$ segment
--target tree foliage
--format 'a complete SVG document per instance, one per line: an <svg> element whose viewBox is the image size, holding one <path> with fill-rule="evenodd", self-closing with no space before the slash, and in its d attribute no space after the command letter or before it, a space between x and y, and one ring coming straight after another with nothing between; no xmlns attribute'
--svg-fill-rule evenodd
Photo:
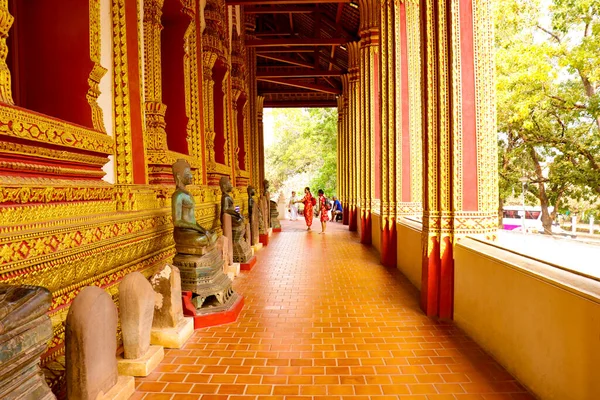
<svg viewBox="0 0 600 400"><path fill-rule="evenodd" d="M293 190L302 193L304 186L309 186L315 192L319 189L323 189L328 197L336 194L337 132L337 108L316 108L312 109L275 109L271 111L274 119L274 142L265 149L266 178L270 181L275 190L283 190L287 192Z"/></svg>
<svg viewBox="0 0 600 400"><path fill-rule="evenodd" d="M528 199L535 197L542 207L542 220L545 230L549 232L552 219L558 211L574 201L592 201L600 195L600 0L506 0L498 4L496 15L496 57L497 69L500 191L501 195L500 204L521 193L521 179L527 180ZM548 212L549 205L554 207L554 216Z"/></svg>

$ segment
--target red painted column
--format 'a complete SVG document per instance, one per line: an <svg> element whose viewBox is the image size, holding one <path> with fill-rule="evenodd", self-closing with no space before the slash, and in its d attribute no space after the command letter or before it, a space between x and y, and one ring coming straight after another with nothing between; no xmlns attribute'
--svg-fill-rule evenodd
<svg viewBox="0 0 600 400"><path fill-rule="evenodd" d="M139 73L140 69L141 55L139 48L138 27L138 14L137 5L135 0L126 0L126 5L125 9L126 17L127 50L128 80L130 116L132 156L133 168L133 183L138 184L147 184L145 148L144 140L141 91L142 91L141 78Z"/></svg>
<svg viewBox="0 0 600 400"><path fill-rule="evenodd" d="M497 228L498 188L497 183L497 137L495 121L490 115L495 115L493 90L494 86L493 57L490 53L493 46L491 1L457 0L457 8L449 1L425 0L421 12L423 62L422 68L424 87L423 104L423 119L425 167L424 174L425 184L423 226L423 265L421 307L429 315L450 320L453 316L454 274L453 246L456 238L470 234L494 235ZM475 70L475 59L479 66Z"/></svg>

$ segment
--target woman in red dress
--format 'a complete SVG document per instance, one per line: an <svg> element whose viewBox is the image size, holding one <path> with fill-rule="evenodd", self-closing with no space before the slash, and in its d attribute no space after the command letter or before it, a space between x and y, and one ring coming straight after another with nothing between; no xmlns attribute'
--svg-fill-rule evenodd
<svg viewBox="0 0 600 400"><path fill-rule="evenodd" d="M321 223L322 231L321 233L325 234L326 226L326 222L329 220L328 215L328 209L327 200L324 195L324 192L321 188L318 192L318 215Z"/></svg>
<svg viewBox="0 0 600 400"><path fill-rule="evenodd" d="M310 231L312 223L313 217L313 208L316 203L316 199L312 195L308 186L305 189L305 196L300 200L296 201L296 203L304 203L304 216L307 226L307 231Z"/></svg>

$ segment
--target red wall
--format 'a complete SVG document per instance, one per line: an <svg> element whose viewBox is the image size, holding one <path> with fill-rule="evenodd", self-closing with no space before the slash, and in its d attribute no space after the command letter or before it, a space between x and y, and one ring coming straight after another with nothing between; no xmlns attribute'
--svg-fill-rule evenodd
<svg viewBox="0 0 600 400"><path fill-rule="evenodd" d="M13 78L13 86L15 101L18 106L81 125L92 128L91 110L86 98L88 87L88 78L93 66L89 52L89 6L87 1L79 0L10 0L10 11L15 18L15 22L9 34L10 57L9 62Z"/></svg>
<svg viewBox="0 0 600 400"><path fill-rule="evenodd" d="M186 114L185 94L184 61L185 54L184 47L184 38L185 32L190 23L190 19L181 12L181 3L177 0L166 0L162 21L164 27L161 36L162 87L163 102L167 105L165 120L166 126L168 149L188 155L187 132L188 118Z"/></svg>

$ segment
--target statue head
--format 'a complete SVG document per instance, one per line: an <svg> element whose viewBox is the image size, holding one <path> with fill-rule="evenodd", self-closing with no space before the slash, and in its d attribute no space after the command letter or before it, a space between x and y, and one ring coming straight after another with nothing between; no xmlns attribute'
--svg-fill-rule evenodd
<svg viewBox="0 0 600 400"><path fill-rule="evenodd" d="M233 188L230 180L228 176L224 176L220 178L220 186L222 193L230 193Z"/></svg>
<svg viewBox="0 0 600 400"><path fill-rule="evenodd" d="M255 194L255 190L252 186L248 186L247 188L247 192L249 197L253 197Z"/></svg>
<svg viewBox="0 0 600 400"><path fill-rule="evenodd" d="M177 188L184 189L186 185L192 184L192 178L191 168L189 164L185 159L179 159L173 164L172 169L174 178Z"/></svg>
<svg viewBox="0 0 600 400"><path fill-rule="evenodd" d="M269 190L268 189L270 185L269 186L269 182L266 178L263 182L263 184L265 192Z"/></svg>

